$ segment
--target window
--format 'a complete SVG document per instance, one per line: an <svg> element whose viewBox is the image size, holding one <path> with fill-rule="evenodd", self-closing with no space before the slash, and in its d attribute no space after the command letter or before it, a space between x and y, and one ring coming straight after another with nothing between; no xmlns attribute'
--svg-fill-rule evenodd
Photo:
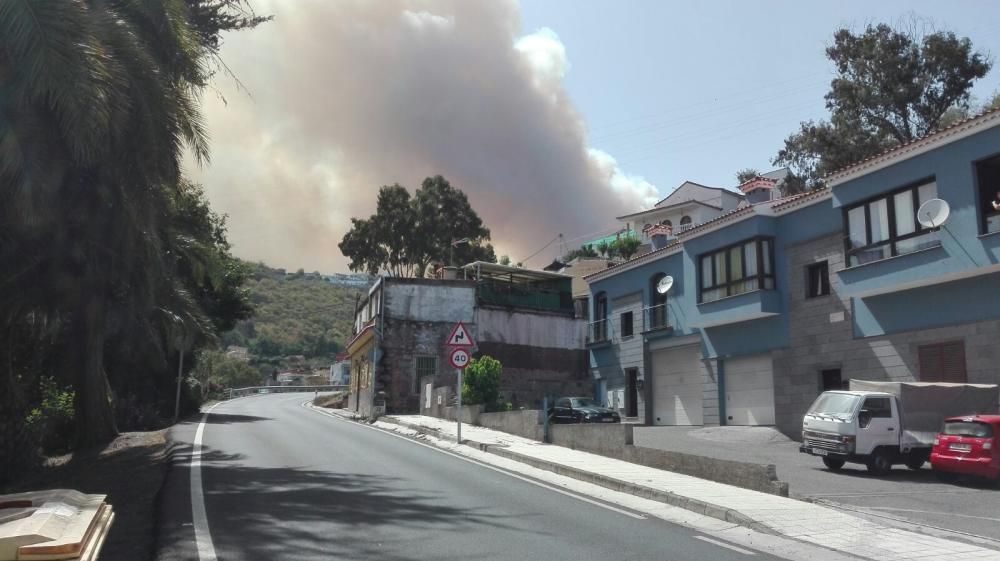
<svg viewBox="0 0 1000 561"><path fill-rule="evenodd" d="M415 373L413 383L413 393L416 393L419 381L426 376L435 376L437 373L437 357L433 356L416 356L414 365L415 367Z"/></svg>
<svg viewBox="0 0 1000 561"><path fill-rule="evenodd" d="M830 289L828 265L828 261L823 261L806 266L806 277L807 287L806 294L807 298L813 298L830 294Z"/></svg>
<svg viewBox="0 0 1000 561"><path fill-rule="evenodd" d="M591 341L603 341L607 339L607 323L608 305L606 293L602 292L595 296L594 305L594 320L591 324Z"/></svg>
<svg viewBox="0 0 1000 561"><path fill-rule="evenodd" d="M871 418L891 418L892 416L890 398L886 397L871 397L866 398L862 406L862 410L867 410Z"/></svg>
<svg viewBox="0 0 1000 561"><path fill-rule="evenodd" d="M623 312L620 317L621 327L621 333L622 337L629 337L633 335L633 312L629 311L630 312Z"/></svg>
<svg viewBox="0 0 1000 561"><path fill-rule="evenodd" d="M650 306L647 311L647 329L650 330L668 326L667 317L667 293L661 294L657 289L660 282L667 275L664 273L659 273L650 278Z"/></svg>
<svg viewBox="0 0 1000 561"><path fill-rule="evenodd" d="M855 266L940 245L936 229L928 229L919 224L916 213L921 204L937 196L936 182L929 181L888 194L847 209L845 213L847 235L845 242L849 266Z"/></svg>
<svg viewBox="0 0 1000 561"><path fill-rule="evenodd" d="M930 382L942 382L967 383L967 378L964 341L949 342L923 345L919 346L918 353L920 380Z"/></svg>
<svg viewBox="0 0 1000 561"><path fill-rule="evenodd" d="M849 382L842 379L841 369L830 369L821 371L821 391L840 390L849 388Z"/></svg>
<svg viewBox="0 0 1000 561"><path fill-rule="evenodd" d="M705 303L714 301L727 297L763 289L773 289L775 285L772 256L772 239L756 238L700 257L700 302Z"/></svg>
<svg viewBox="0 0 1000 561"><path fill-rule="evenodd" d="M681 218L680 223L679 223L682 230L687 228L691 226L692 224L692 220L690 216L685 215Z"/></svg>
<svg viewBox="0 0 1000 561"><path fill-rule="evenodd" d="M976 170L980 202L983 218L981 227L982 233L989 233L1000 232L1000 156L995 156L991 158L977 163Z"/></svg>
<svg viewBox="0 0 1000 561"><path fill-rule="evenodd" d="M660 225L664 225L668 227L672 227L672 223L668 218L667 220L663 220Z"/></svg>

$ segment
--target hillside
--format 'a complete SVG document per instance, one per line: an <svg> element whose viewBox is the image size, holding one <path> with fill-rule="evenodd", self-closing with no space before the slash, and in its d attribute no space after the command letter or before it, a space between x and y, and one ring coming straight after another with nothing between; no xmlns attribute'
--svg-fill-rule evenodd
<svg viewBox="0 0 1000 561"><path fill-rule="evenodd" d="M253 264L254 273L247 285L256 313L251 319L240 322L234 330L224 335L223 344L248 347L257 360L274 364L283 356L296 355L319 359L327 364L337 352L341 351L351 334L355 302L364 289L354 286L335 284L317 273L287 273L280 269L272 269L262 264Z"/></svg>

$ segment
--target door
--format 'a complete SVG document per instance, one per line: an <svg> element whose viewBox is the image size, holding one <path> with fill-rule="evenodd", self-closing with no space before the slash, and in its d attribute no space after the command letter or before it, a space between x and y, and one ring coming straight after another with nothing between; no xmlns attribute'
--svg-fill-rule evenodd
<svg viewBox="0 0 1000 561"><path fill-rule="evenodd" d="M884 445L899 446L899 432L895 400L889 396L869 396L863 401L857 420L859 425L856 440L856 451L860 454L870 454L876 447Z"/></svg>
<svg viewBox="0 0 1000 561"><path fill-rule="evenodd" d="M700 345L688 345L682 347L666 349L653 352L651 358L652 364L653 402L653 423L657 425L703 425L703 387Z"/></svg>
<svg viewBox="0 0 1000 561"><path fill-rule="evenodd" d="M757 356L728 359L724 361L724 382L726 398L726 414L727 424L748 426L765 425L773 425L775 421L773 369L770 355L757 355Z"/></svg>
<svg viewBox="0 0 1000 561"><path fill-rule="evenodd" d="M631 368L626 371L627 378L626 395L626 417L638 417L638 401L637 380L638 370L635 368Z"/></svg>

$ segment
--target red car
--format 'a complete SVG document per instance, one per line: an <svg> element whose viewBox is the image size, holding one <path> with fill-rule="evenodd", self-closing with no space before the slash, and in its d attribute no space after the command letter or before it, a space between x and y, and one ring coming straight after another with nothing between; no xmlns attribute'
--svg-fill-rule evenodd
<svg viewBox="0 0 1000 561"><path fill-rule="evenodd" d="M995 480L1000 479L1000 415L975 415L963 417L953 417L945 420L943 430L936 436L930 459L933 469L939 478L946 481L955 479L960 475L970 475Z"/></svg>

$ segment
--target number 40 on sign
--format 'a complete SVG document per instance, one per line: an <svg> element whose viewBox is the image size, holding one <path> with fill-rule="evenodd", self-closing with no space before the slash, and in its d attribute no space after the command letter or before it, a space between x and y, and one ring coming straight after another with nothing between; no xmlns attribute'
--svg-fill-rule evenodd
<svg viewBox="0 0 1000 561"><path fill-rule="evenodd" d="M463 369L468 366L470 358L469 353L464 349L458 348L451 351L450 358L450 362L453 367L457 369Z"/></svg>

